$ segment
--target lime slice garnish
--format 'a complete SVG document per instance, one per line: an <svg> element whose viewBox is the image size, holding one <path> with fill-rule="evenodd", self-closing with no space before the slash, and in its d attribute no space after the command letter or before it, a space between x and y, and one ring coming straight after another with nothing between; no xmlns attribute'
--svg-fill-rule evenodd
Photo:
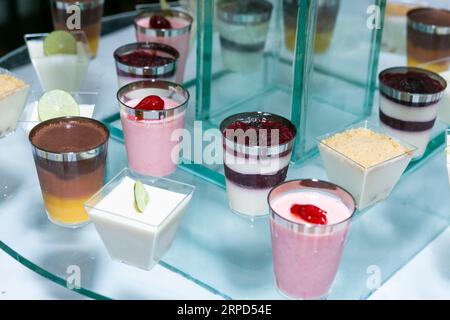
<svg viewBox="0 0 450 320"><path fill-rule="evenodd" d="M134 192L135 206L138 212L143 213L150 200L150 196L141 181L136 181L134 185Z"/></svg>
<svg viewBox="0 0 450 320"><path fill-rule="evenodd" d="M52 31L44 40L43 46L44 50L44 54L48 56L58 54L77 54L77 44L76 40L72 34L66 31Z"/></svg>
<svg viewBox="0 0 450 320"><path fill-rule="evenodd" d="M80 109L77 103L70 93L62 90L55 90L49 91L42 95L38 103L38 113L40 121L43 121L55 118L67 116L79 116L80 112Z"/></svg>

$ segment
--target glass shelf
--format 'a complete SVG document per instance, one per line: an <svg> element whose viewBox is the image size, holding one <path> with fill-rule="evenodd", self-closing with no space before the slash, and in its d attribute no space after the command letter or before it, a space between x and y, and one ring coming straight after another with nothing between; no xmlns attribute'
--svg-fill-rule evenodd
<svg viewBox="0 0 450 320"><path fill-rule="evenodd" d="M92 225L78 230L68 230L53 225L46 218L31 152L25 133L19 128L16 133L0 141L0 176L7 178L13 187L13 197L0 200L0 248L27 267L60 285L66 286L67 266L76 265L82 269L81 289L74 289L82 294L95 299L161 299L174 297L169 288L156 284L155 279L165 280L165 269L186 280L187 287L179 293L178 298L190 298L191 289L199 286L220 299L282 299L275 287L272 266L270 235L267 218L245 219L230 212L220 172L206 180L190 173L196 170L189 164L184 164L170 178L195 185L197 189L171 248L159 265L149 272L140 270L112 261ZM379 268L382 283L390 277L450 224L450 199L441 132L444 126L440 124L425 158L410 167L387 201L358 214L352 227L339 272L329 299L365 299L375 288L367 285L372 265ZM115 94L117 88L112 53L114 47L129 40L133 33L130 23L133 12L105 20L103 37L97 59L93 61L88 74L87 89L100 91L96 117L104 120L113 128L108 159L107 176L111 177L126 166L126 157L117 120ZM34 90L39 90L38 81L30 64L25 49L21 48L1 61L0 65L8 67L31 81ZM308 161L291 167L288 178L327 178L319 157L313 153Z"/></svg>

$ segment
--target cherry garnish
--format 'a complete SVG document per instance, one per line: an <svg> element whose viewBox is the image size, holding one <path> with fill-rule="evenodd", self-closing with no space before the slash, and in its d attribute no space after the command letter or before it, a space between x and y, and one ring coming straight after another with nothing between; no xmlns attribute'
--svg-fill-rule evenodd
<svg viewBox="0 0 450 320"><path fill-rule="evenodd" d="M314 205L308 204L307 205L293 204L290 210L292 214L300 217L301 218L305 221L312 224L318 224L322 225L327 224L327 218L326 216L327 212L321 209Z"/></svg>
<svg viewBox="0 0 450 320"><path fill-rule="evenodd" d="M425 94L431 94L440 92L445 89L439 81L432 78L428 74L412 71L410 71L406 73L388 73L384 74L381 78L381 82L387 86L391 87L397 90L410 93Z"/></svg>
<svg viewBox="0 0 450 320"><path fill-rule="evenodd" d="M172 27L172 26L169 20L168 20L164 17L160 15L152 15L149 23L150 27L154 29L171 29Z"/></svg>
<svg viewBox="0 0 450 320"><path fill-rule="evenodd" d="M160 96L154 95L150 95L141 100L138 105L136 105L135 109L140 110L144 110L148 111L155 110L163 110L164 108L164 100L159 97Z"/></svg>
<svg viewBox="0 0 450 320"><path fill-rule="evenodd" d="M277 144L283 144L293 139L294 137L292 130L288 127L282 123L265 119L255 119L257 120L245 121L238 120L231 124L225 129L230 130L237 130L241 129L245 133L249 130L255 130L257 140L255 144L259 145L264 141L267 142L267 146L271 146L277 142L272 141L272 130L278 130L278 140ZM254 145L255 141L250 142L249 136L246 136L245 141L245 145ZM235 140L239 140L239 136L235 136ZM276 137L276 131L274 137Z"/></svg>

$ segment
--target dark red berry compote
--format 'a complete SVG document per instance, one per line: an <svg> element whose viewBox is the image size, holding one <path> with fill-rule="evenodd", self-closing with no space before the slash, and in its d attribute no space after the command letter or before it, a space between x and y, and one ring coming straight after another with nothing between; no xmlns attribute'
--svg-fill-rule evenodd
<svg viewBox="0 0 450 320"><path fill-rule="evenodd" d="M268 214L268 207L266 199L268 193L272 187L285 180L287 173L297 129L289 120L277 115L261 112L250 112L233 115L222 121L220 128L223 135L224 157L224 165L229 203L232 210L239 213L252 216L256 216Z"/></svg>
<svg viewBox="0 0 450 320"><path fill-rule="evenodd" d="M174 80L179 54L175 48L164 44L156 43L133 43L121 47L116 50L114 54L118 78L120 86L140 80L151 79L155 79Z"/></svg>
<svg viewBox="0 0 450 320"><path fill-rule="evenodd" d="M396 67L382 71L379 76L380 86L380 107L379 114L381 126L387 133L397 137L406 142L416 147L415 158L420 157L424 152L428 143L430 134L434 126L439 106L447 85L446 81L439 75L431 71L423 69L410 67Z"/></svg>

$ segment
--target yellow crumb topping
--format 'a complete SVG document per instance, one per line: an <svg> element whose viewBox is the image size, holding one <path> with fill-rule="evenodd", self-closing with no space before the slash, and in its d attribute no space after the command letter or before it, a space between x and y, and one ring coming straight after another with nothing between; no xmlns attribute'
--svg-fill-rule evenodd
<svg viewBox="0 0 450 320"><path fill-rule="evenodd" d="M409 150L387 135L380 134L366 128L354 128L334 135L321 141L321 142L364 167L370 167L391 159L404 154L409 151Z"/></svg>
<svg viewBox="0 0 450 320"><path fill-rule="evenodd" d="M12 76L8 74L0 74L0 98L3 98L16 91L17 90L22 88L26 86L26 85L23 81Z"/></svg>

